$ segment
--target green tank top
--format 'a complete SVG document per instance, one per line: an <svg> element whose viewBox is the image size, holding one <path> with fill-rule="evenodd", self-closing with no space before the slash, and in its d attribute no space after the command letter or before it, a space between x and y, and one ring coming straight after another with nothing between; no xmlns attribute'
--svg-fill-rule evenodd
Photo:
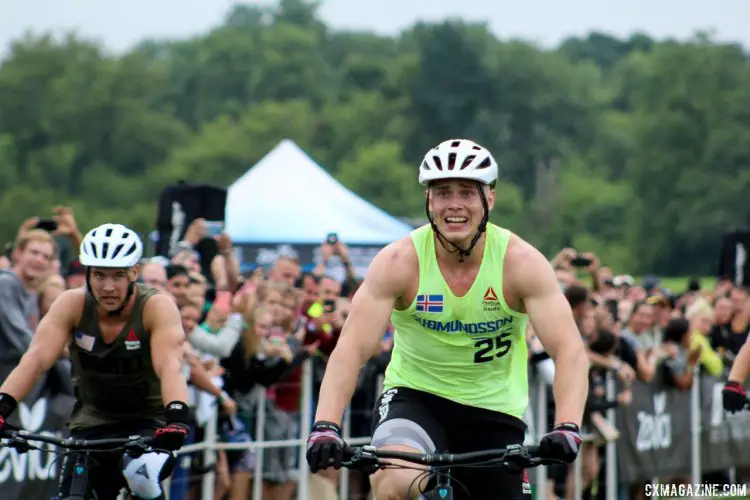
<svg viewBox="0 0 750 500"><path fill-rule="evenodd" d="M155 289L137 284L134 293L136 298L133 310L114 342L108 345L103 341L95 301L91 295L86 295L82 316L73 333L73 340L69 346L77 401L67 428L72 430L137 420L152 420L163 422L164 407L161 397L160 382L153 368L151 357L150 334L143 325L143 309L148 299L159 292Z"/></svg>
<svg viewBox="0 0 750 500"><path fill-rule="evenodd" d="M462 297L454 296L444 279L436 260L434 232L428 224L411 233L419 262L419 285L416 297L406 310L392 312L392 322L395 328L392 358L386 370L384 388L404 387L427 392L466 405L496 411L522 419L528 403L527 354L525 335L527 316L509 309L503 298L503 263L511 232L488 223L483 257L478 274L469 291Z"/></svg>

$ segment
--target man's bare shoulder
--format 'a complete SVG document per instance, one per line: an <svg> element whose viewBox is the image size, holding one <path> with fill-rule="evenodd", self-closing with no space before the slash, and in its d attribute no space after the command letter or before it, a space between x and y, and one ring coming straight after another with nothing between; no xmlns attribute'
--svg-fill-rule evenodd
<svg viewBox="0 0 750 500"><path fill-rule="evenodd" d="M367 284L396 297L400 296L414 279L418 279L418 258L411 237L405 237L390 244L379 251L368 268L366 280Z"/></svg>
<svg viewBox="0 0 750 500"><path fill-rule="evenodd" d="M65 290L54 302L60 302L68 306L81 306L81 311L85 301L86 292L84 288L77 288L73 289ZM76 308L72 311L76 312Z"/></svg>
<svg viewBox="0 0 750 500"><path fill-rule="evenodd" d="M53 301L49 311L45 317L49 316L58 321L68 322L72 324L77 324L83 313L86 291L82 288L77 288L64 291Z"/></svg>
<svg viewBox="0 0 750 500"><path fill-rule="evenodd" d="M514 233L511 234L504 260L504 280L508 283L515 294L522 298L534 293L535 289L550 276L554 278L554 273L548 259L533 245Z"/></svg>
<svg viewBox="0 0 750 500"><path fill-rule="evenodd" d="M143 307L143 319L145 326L152 326L161 322L174 320L175 318L179 319L179 309L176 303L172 297L161 293L150 296Z"/></svg>

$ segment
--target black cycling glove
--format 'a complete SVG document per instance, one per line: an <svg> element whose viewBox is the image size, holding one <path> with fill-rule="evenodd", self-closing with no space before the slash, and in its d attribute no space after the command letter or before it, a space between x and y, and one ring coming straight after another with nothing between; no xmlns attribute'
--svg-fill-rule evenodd
<svg viewBox="0 0 750 500"><path fill-rule="evenodd" d="M733 381L727 382L722 391L723 405L725 411L732 413L742 411L748 404L747 393L739 382Z"/></svg>
<svg viewBox="0 0 750 500"><path fill-rule="evenodd" d="M323 421L318 421L313 426L312 431L307 441L307 449L306 456L311 472L315 473L319 470L329 468L332 464L335 469L340 469L344 456L344 452L346 448L346 444L341 435L340 427L335 423Z"/></svg>
<svg viewBox="0 0 750 500"><path fill-rule="evenodd" d="M168 404L165 412L167 424L154 432L154 440L152 444L152 448L172 451L177 451L182 447L190 431L189 424L189 407L184 403L179 401L175 401Z"/></svg>
<svg viewBox="0 0 750 500"><path fill-rule="evenodd" d="M16 399L12 396L6 393L0 393L0 435L6 425L6 420L16 409L18 405Z"/></svg>
<svg viewBox="0 0 750 500"><path fill-rule="evenodd" d="M543 436L540 442L539 449L539 457L559 460L568 463L574 462L579 452L582 439L578 425L571 423L562 423L555 426L552 431Z"/></svg>

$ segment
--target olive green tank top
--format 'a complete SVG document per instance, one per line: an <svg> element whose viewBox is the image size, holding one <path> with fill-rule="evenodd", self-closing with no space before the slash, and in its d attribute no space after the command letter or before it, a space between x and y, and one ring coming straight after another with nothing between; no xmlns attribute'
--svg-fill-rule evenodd
<svg viewBox="0 0 750 500"><path fill-rule="evenodd" d="M411 235L419 261L419 285L416 297L406 310L392 312L392 322L395 328L392 358L385 375L384 388L404 387L431 393L458 403L499 412L521 419L528 405L527 356L525 337L527 316L510 309L503 298L503 268L510 232L495 225L488 223L483 257L479 271L469 291L462 297L455 297L444 279L436 259L434 233L429 224L414 230Z"/></svg>
<svg viewBox="0 0 750 500"><path fill-rule="evenodd" d="M68 426L72 430L108 424L139 420L152 420L163 422L164 406L161 397L160 382L153 368L151 356L150 334L143 325L143 309L148 299L159 292L154 289L138 284L134 292L135 304L131 313L124 326L114 341L108 345L103 341L95 300L90 294L86 295L82 316L73 333L70 352L77 401Z"/></svg>

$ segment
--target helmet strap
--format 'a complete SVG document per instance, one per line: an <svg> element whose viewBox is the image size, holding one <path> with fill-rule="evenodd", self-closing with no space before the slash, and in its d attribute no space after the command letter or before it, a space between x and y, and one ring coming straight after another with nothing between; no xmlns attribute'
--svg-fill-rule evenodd
<svg viewBox="0 0 750 500"><path fill-rule="evenodd" d="M440 232L431 215L429 208L429 202L430 192L428 189L425 207L427 217L432 229L441 245L444 249L450 253L458 253L458 262L465 262L465 258L469 256L479 240L482 234L486 231L486 227L489 219L489 207L486 195L483 188L483 184L478 181L476 182L480 197L483 207L483 216L478 228L468 247L464 248L460 245L447 240ZM453 249L448 248L449 244Z"/></svg>
<svg viewBox="0 0 750 500"><path fill-rule="evenodd" d="M112 311L107 311L107 315L111 317L119 316L122 312L127 306L135 290L135 281L131 281L128 286L127 292L125 297L122 303L116 310ZM92 288L90 284L90 277L91 269L90 267L86 269L86 287L88 292L97 304L101 306L101 305L94 294Z"/></svg>

